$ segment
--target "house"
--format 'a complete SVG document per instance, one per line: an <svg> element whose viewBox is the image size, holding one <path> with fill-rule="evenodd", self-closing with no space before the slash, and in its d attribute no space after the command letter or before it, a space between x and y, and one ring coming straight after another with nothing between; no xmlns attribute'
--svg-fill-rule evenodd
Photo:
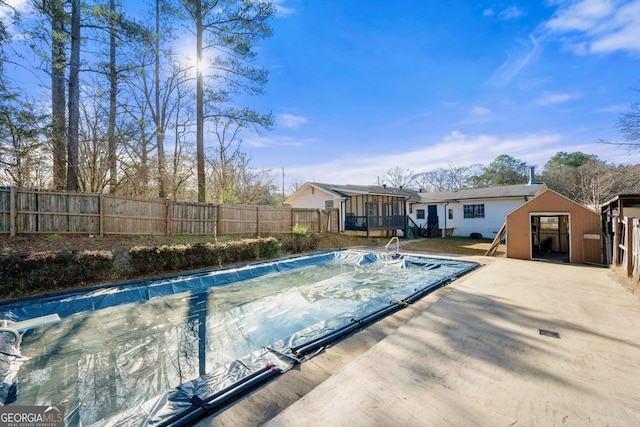
<svg viewBox="0 0 640 427"><path fill-rule="evenodd" d="M477 233L484 238L494 238L504 223L507 214L538 195L548 188L544 185L531 180L529 184L512 185L470 189L446 192L418 192L419 200L409 204L409 213L410 223L423 229L427 237L440 236L461 236L468 237L473 233Z"/></svg>
<svg viewBox="0 0 640 427"><path fill-rule="evenodd" d="M546 190L513 211L506 215L506 254L508 258L550 260L584 264L601 264L603 260L603 246L601 224L601 219L599 214L547 188Z"/></svg>
<svg viewBox="0 0 640 427"><path fill-rule="evenodd" d="M337 185L313 182L307 182L286 199L284 203L295 208L306 208L327 210L338 209L340 221L339 230L347 234L371 237L389 237L397 235L398 230L407 231L407 202L417 200L417 191L385 186Z"/></svg>

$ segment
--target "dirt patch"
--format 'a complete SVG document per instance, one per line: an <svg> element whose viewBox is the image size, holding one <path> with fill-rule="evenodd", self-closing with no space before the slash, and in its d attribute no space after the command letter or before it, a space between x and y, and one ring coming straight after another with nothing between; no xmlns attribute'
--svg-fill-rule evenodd
<svg viewBox="0 0 640 427"><path fill-rule="evenodd" d="M618 280L626 290L635 295L640 300L640 281L634 281L632 277L627 277L625 268L621 266L613 266L610 267L612 271L615 275Z"/></svg>

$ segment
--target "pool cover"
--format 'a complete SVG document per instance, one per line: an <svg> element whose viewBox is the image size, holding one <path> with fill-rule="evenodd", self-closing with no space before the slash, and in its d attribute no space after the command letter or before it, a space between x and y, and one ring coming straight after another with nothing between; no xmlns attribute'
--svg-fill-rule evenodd
<svg viewBox="0 0 640 427"><path fill-rule="evenodd" d="M309 255L238 267L199 272L186 275L107 287L43 298L34 298L0 305L0 318L15 322L53 314L60 315L61 322L27 331L22 338L21 353L26 357L16 376L17 389L15 405L66 405L66 425L181 425L220 407L230 400L320 351L326 345L391 313L477 267L475 263L455 260L348 250Z"/></svg>

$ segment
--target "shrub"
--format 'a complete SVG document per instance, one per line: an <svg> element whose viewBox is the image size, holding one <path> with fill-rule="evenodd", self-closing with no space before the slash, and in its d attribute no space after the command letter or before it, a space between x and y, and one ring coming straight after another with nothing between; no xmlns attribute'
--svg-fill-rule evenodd
<svg viewBox="0 0 640 427"><path fill-rule="evenodd" d="M292 233L295 238L301 238L306 236L307 235L308 227L299 224L295 224L292 228Z"/></svg>
<svg viewBox="0 0 640 427"><path fill-rule="evenodd" d="M298 253L312 251L317 249L320 241L320 235L313 233L305 235L299 235L293 234L293 236L283 241L283 249L289 252L294 253Z"/></svg>
<svg viewBox="0 0 640 427"><path fill-rule="evenodd" d="M23 255L3 255L0 270L0 281L2 285L0 292L3 296L9 296L16 297L42 291L52 291L62 287L76 287L107 276L113 267L113 254L109 251L64 251L62 252L43 252L35 253L29 256Z"/></svg>
<svg viewBox="0 0 640 427"><path fill-rule="evenodd" d="M208 243L189 245L184 245L153 247L133 247L129 252L132 267L138 273L161 273L170 271L185 270L251 261L274 256L278 251L280 243L273 237L267 238L247 239L222 243Z"/></svg>

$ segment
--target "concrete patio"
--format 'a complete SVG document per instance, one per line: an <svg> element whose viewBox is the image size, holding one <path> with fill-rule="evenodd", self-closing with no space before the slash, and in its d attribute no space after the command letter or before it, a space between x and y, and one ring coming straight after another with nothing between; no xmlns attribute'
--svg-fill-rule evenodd
<svg viewBox="0 0 640 427"><path fill-rule="evenodd" d="M437 426L596 425L625 426L640 425L640 299L623 288L610 270L604 268L478 257L468 258L485 264L482 268L429 296L422 301L356 334L285 374L226 410L202 421L200 425L336 426Z"/></svg>

